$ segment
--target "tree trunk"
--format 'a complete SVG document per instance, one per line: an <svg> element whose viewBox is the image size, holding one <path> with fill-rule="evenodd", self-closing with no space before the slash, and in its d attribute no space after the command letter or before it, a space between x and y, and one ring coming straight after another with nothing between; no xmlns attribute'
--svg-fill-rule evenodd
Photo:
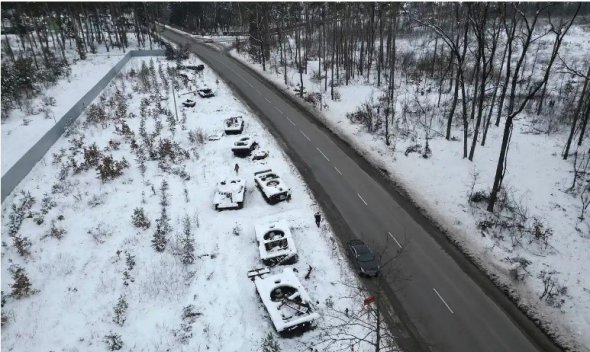
<svg viewBox="0 0 590 352"><path fill-rule="evenodd" d="M587 125L590 115L590 99L587 99L586 107L586 111L584 117L583 123L581 128L580 135L578 143L578 146L581 146L583 141L584 136Z"/></svg>
<svg viewBox="0 0 590 352"><path fill-rule="evenodd" d="M579 115L582 109L584 103L586 99L586 91L587 91L590 73L590 66L588 72L585 79L584 78L584 83L582 91L580 97L573 119L570 131L563 156L564 161L568 158L569 154L570 147L575 133L575 129L578 121ZM590 101L589 103L588 105L590 105Z"/></svg>
<svg viewBox="0 0 590 352"><path fill-rule="evenodd" d="M489 110L488 115L486 119L485 126L482 138L481 146L484 146L486 141L487 135L489 128L492 116L493 108L494 107L498 89L500 83L501 75L505 60L507 51L506 47L502 56L502 62L500 68L498 72L498 78L495 85L491 103L489 107Z"/></svg>
<svg viewBox="0 0 590 352"><path fill-rule="evenodd" d="M381 74L383 63L383 12L382 8L384 5L384 3L379 3L379 38L380 36L379 43L378 63L377 68L377 86L379 87L381 84Z"/></svg>
<svg viewBox="0 0 590 352"><path fill-rule="evenodd" d="M380 350L380 344L381 338L380 329L381 319L379 311L379 309L376 304L375 306L376 324L376 335L375 348L375 352L379 352Z"/></svg>

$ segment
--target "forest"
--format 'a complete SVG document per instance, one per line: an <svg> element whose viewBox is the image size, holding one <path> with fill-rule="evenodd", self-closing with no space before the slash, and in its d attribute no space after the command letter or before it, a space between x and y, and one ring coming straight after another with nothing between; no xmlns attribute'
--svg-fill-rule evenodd
<svg viewBox="0 0 590 352"><path fill-rule="evenodd" d="M383 128L384 142L390 144L390 125L396 118L396 88L401 84L395 78L403 76L406 84L415 84L419 90L436 93L436 106L447 105L445 139L452 140L451 127L457 123L462 125L463 158L474 160L477 144L485 145L490 125L503 126L503 136L493 186L487 198L487 210L493 211L502 186L514 121L524 112L530 111L539 116L551 113L560 117L548 131L560 124L569 125L570 132L563 151L563 159L570 157L573 143L581 146L586 134L590 105L588 82L590 69L587 59L569 58L560 51L561 44L574 22L588 23L589 4L576 3L559 4L547 3L524 4L510 3L460 4L410 3L314 3L186 4L171 4L170 23L197 32L210 33L237 27L248 33L250 55L262 64L265 71L272 50L278 50L286 84L288 61L301 73L299 85L303 87L303 75L311 69L318 80L322 80L331 100L337 99L337 86L348 86L355 78L374 83L384 91L375 117L362 113L357 118L370 125L376 124ZM430 46L417 57L413 54L398 55L396 48L397 37L425 36ZM560 77L559 92L548 88L548 83ZM300 89L300 96L310 102L322 98L311 95L304 98L304 89ZM221 17L234 19L235 23L210 21ZM579 165L587 165L589 156L585 153ZM539 61L539 52L549 48L549 52ZM310 60L317 61L317 68L307 67ZM549 40L546 49L537 44Z"/></svg>
<svg viewBox="0 0 590 352"><path fill-rule="evenodd" d="M61 78L69 76L72 64L79 60L85 60L89 53L96 54L98 47L105 47L107 53L114 48L126 49L129 45L129 36L134 36L140 46L150 48L155 45L155 21L163 4L149 3L26 3L2 2L2 82L2 119L4 120L12 109L17 108L23 109L31 98L37 95L45 88L56 83ZM67 48L76 48L77 58L69 58L66 54ZM14 35L15 40L8 39Z"/></svg>

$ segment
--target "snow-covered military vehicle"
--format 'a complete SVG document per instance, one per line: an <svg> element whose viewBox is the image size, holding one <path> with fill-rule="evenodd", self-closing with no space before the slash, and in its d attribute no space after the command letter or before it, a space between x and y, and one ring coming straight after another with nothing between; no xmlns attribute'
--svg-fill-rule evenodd
<svg viewBox="0 0 590 352"><path fill-rule="evenodd" d="M194 100L188 99L186 100L182 103L184 105L182 106L189 107L193 107L197 104L196 103Z"/></svg>
<svg viewBox="0 0 590 352"><path fill-rule="evenodd" d="M245 136L241 138L234 143L234 145L231 150L233 151L234 155L240 157L244 157L249 156L252 152L257 146L257 143L250 137Z"/></svg>
<svg viewBox="0 0 590 352"><path fill-rule="evenodd" d="M291 264L297 262L297 251L287 222L283 220L267 223L260 223L254 226L261 259L265 265L274 266L282 264Z"/></svg>
<svg viewBox="0 0 590 352"><path fill-rule="evenodd" d="M233 209L240 209L244 206L245 190L245 181L241 179L235 179L233 180L224 180L218 183L216 192L214 196L214 206L216 210Z"/></svg>
<svg viewBox="0 0 590 352"><path fill-rule="evenodd" d="M275 204L281 201L288 200L291 198L291 189L284 185L284 184L278 175L277 175L270 169L266 170L255 172L254 176L255 182L257 187L261 192L266 201L270 204Z"/></svg>
<svg viewBox="0 0 590 352"><path fill-rule="evenodd" d="M215 95L211 89L209 88L205 88L197 91L198 95L203 98L209 98L215 96Z"/></svg>
<svg viewBox="0 0 590 352"><path fill-rule="evenodd" d="M237 134L241 134L243 130L244 126L244 122L242 116L234 116L236 117L231 117L227 119L224 121L224 125L225 133L228 135Z"/></svg>
<svg viewBox="0 0 590 352"><path fill-rule="evenodd" d="M320 317L311 304L311 300L308 294L291 268L285 268L282 273L262 277L269 273L268 269L260 269L249 271L248 276L254 281L258 293L270 317L277 332L283 335L292 335L303 332L313 326L313 322Z"/></svg>

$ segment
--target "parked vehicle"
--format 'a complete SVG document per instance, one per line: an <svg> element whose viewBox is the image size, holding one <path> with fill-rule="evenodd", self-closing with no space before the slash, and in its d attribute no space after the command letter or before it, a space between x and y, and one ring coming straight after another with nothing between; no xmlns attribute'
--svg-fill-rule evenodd
<svg viewBox="0 0 590 352"><path fill-rule="evenodd" d="M258 144L254 141L251 137L245 136L236 141L231 149L235 156L241 157L245 157L250 155L256 148Z"/></svg>
<svg viewBox="0 0 590 352"><path fill-rule="evenodd" d="M255 172L254 177L256 186L261 192L266 201L270 204L275 204L281 201L288 200L291 198L291 191L283 182L278 175L277 175L270 169L257 172Z"/></svg>
<svg viewBox="0 0 590 352"><path fill-rule="evenodd" d="M223 180L218 183L216 193L215 192L213 203L216 210L220 211L226 209L239 209L243 208L245 195L245 181L241 179L235 179L231 180Z"/></svg>
<svg viewBox="0 0 590 352"><path fill-rule="evenodd" d="M377 259L373 253L369 248L362 240L355 239L348 242L348 252L352 259L354 264L362 276L377 277L380 271L380 267Z"/></svg>

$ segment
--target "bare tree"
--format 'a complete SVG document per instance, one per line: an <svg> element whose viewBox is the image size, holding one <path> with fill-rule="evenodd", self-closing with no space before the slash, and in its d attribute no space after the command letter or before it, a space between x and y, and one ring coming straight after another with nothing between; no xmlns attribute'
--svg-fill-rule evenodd
<svg viewBox="0 0 590 352"><path fill-rule="evenodd" d="M341 283L348 287L350 293L346 296L330 299L326 302L327 309L324 318L326 325L320 327L321 331L318 340L313 346L325 351L331 351L356 350L362 346L371 347L377 352L400 351L395 342L395 338L389 330L380 311L378 300L380 296L373 295L366 289L360 286ZM363 305L342 305L341 301L349 301L363 302Z"/></svg>
<svg viewBox="0 0 590 352"><path fill-rule="evenodd" d="M550 71L559 51L562 41L576 18L580 8L581 4L579 4L573 16L567 21L562 21L556 26L552 24L550 31L555 34L555 38L551 55L548 62L544 75L541 81L534 84L520 101L518 106L515 106L516 94L516 87L518 79L518 74L531 43L541 37L533 38L533 34L540 15L546 9L551 5L545 5L541 7L538 5L532 21L528 20L527 16L522 10L518 9L518 11L523 20L525 37L522 45L521 54L517 63L513 77L510 97L500 153L498 161L492 190L490 194L487 210L493 212L495 203L505 175L508 150L512 133L514 118L519 115L526 106L548 79Z"/></svg>
<svg viewBox="0 0 590 352"><path fill-rule="evenodd" d="M573 119L570 131L563 155L563 159L566 160L568 157L570 148L575 132L578 120L583 109L584 102L587 105L584 119L582 125L579 142L578 145L581 145L582 140L585 130L588 119L588 115L590 111L590 99L586 93L587 92L590 79L590 65L589 65L587 73L584 77L584 82L581 94L575 111L573 117ZM574 71L568 67L570 72Z"/></svg>

